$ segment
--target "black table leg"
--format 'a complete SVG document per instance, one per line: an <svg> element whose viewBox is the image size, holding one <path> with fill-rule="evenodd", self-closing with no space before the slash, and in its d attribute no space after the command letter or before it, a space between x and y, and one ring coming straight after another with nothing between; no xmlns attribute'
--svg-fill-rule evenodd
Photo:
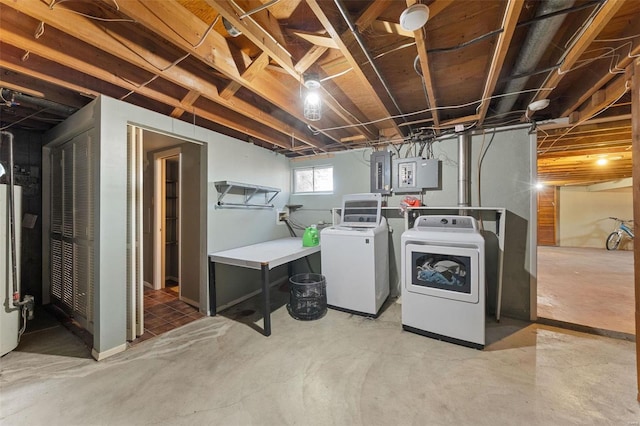
<svg viewBox="0 0 640 426"><path fill-rule="evenodd" d="M210 316L215 316L217 312L216 311L216 298L215 275L215 263L209 259L209 308Z"/></svg>
<svg viewBox="0 0 640 426"><path fill-rule="evenodd" d="M268 264L263 263L261 267L262 275L262 281L263 303L263 327L265 336L271 336L270 307L269 282L269 271Z"/></svg>

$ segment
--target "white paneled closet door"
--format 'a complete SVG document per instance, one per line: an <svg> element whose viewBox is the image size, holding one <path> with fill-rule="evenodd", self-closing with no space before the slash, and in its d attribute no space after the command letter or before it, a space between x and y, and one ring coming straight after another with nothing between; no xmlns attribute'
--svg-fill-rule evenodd
<svg viewBox="0 0 640 426"><path fill-rule="evenodd" d="M93 237L93 213L94 185L92 147L92 141L88 131L51 150L51 200L50 204L51 228L49 239L51 254L51 297L65 310L91 332L93 332L93 298L94 290L93 267L94 258Z"/></svg>
<svg viewBox="0 0 640 426"><path fill-rule="evenodd" d="M142 226L143 198L143 130L129 125L128 130L128 155L127 188L128 199L127 206L127 339L132 340L144 333L144 307L143 298L144 294L143 277L143 230Z"/></svg>

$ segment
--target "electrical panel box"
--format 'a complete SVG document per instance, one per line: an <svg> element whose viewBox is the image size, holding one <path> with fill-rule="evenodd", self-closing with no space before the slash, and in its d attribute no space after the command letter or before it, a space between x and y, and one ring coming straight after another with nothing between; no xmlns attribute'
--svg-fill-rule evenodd
<svg viewBox="0 0 640 426"><path fill-rule="evenodd" d="M415 193L420 192L425 189L440 189L440 161L436 159L426 159L419 157L411 157L413 158L393 159L393 192L398 194L403 193Z"/></svg>
<svg viewBox="0 0 640 426"><path fill-rule="evenodd" d="M371 154L370 161L370 171L371 193L379 193L383 195L391 195L391 152L387 151L376 151Z"/></svg>

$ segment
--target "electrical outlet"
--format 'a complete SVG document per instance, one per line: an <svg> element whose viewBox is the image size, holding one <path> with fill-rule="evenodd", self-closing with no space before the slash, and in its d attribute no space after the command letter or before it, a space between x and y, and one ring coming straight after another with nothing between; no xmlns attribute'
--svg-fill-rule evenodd
<svg viewBox="0 0 640 426"><path fill-rule="evenodd" d="M289 215L287 211L285 210L281 211L277 211L277 216L276 223L279 224L284 224L285 222L289 217Z"/></svg>

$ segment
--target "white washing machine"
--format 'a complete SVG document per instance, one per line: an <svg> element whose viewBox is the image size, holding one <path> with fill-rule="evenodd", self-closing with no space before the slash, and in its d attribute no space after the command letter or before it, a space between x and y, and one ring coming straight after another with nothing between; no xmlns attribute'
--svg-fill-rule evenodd
<svg viewBox="0 0 640 426"><path fill-rule="evenodd" d="M321 230L321 268L326 280L327 303L329 307L336 309L363 315L377 317L382 305L389 295L388 227L385 218L381 216L381 194L353 194L344 196L340 224Z"/></svg>
<svg viewBox="0 0 640 426"><path fill-rule="evenodd" d="M402 323L405 330L466 346L481 349L485 346L485 242L473 217L461 216L434 216L419 216L415 222L414 227L404 232L401 237Z"/></svg>

